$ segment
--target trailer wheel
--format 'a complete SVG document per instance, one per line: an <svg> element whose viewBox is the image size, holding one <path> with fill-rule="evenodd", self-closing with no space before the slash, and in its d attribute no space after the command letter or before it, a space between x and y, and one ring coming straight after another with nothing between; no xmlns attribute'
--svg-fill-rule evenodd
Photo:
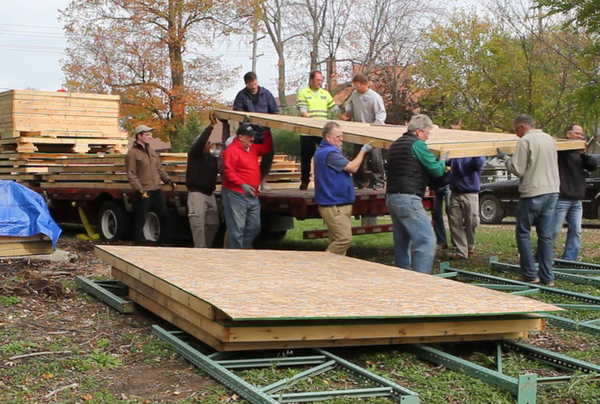
<svg viewBox="0 0 600 404"><path fill-rule="evenodd" d="M497 224L501 223L505 215L501 204L499 199L494 195L490 194L486 194L481 197L479 202L480 212L480 219L483 224Z"/></svg>
<svg viewBox="0 0 600 404"><path fill-rule="evenodd" d="M110 200L103 203L99 211L98 222L98 227L102 240L113 242L122 240L126 238L131 227L130 224L129 215L123 205L113 200Z"/></svg>
<svg viewBox="0 0 600 404"><path fill-rule="evenodd" d="M158 217L154 212L150 211L147 215L143 228L143 232L144 238L148 241L155 243L159 241L161 232L161 228L160 221Z"/></svg>

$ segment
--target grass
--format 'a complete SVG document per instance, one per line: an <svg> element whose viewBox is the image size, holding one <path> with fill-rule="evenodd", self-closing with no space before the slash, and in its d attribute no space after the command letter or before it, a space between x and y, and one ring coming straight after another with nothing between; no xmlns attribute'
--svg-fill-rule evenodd
<svg viewBox="0 0 600 404"><path fill-rule="evenodd" d="M422 402L435 404L450 403L499 403L514 403L515 399L510 394L463 373L459 373L424 362L407 352L382 349L379 353L359 355L354 361L379 374L411 389L420 395ZM491 226L479 226L477 234L475 256L468 261L451 264L458 268L516 279L517 274L493 272L487 269L489 256L498 256L499 261L518 264L517 248L514 236L514 226L495 225ZM597 382L589 380L589 376L580 375L568 383L541 386L538 392L538 402L547 404L582 403L590 404L599 402L600 387ZM562 352L575 358L600 364L600 337L583 333L561 330L550 327L538 336L567 342ZM355 236L347 255L393 266L393 237L390 233L361 236ZM308 220L301 222L297 221L295 230L290 231L282 241L271 243L267 248L297 250L325 250L328 240L302 240L302 231L326 228L321 220ZM548 366L528 360L517 354L508 352L503 359L504 372L512 377L531 372L539 373L544 376L561 374ZM600 242L597 237L585 237L585 233L593 234L591 230L584 230L584 245L582 251L586 256L586 262L600 262L600 253L596 252ZM599 289L592 286L575 284L558 280L557 287L576 292L599 296ZM581 321L600 317L600 312L589 310L571 310L562 315ZM569 299L540 293L530 297L548 302L563 303L577 303ZM250 380L256 379L258 370L251 370L243 375ZM434 273L438 272L439 263L448 260L442 255L435 260ZM557 245L564 241L564 234L560 234ZM537 242L534 234L532 240L533 246ZM333 400L332 403L340 404L344 401ZM354 221L352 225L360 225L359 221Z"/></svg>
<svg viewBox="0 0 600 404"><path fill-rule="evenodd" d="M85 316L74 310L82 319L79 327L89 327L94 333L27 334L21 324L28 321L35 322L40 311L32 312L28 298L0 295L0 307L13 317L23 319L0 327L0 404L25 402L136 404L144 403L217 404L246 402L193 367L182 369L168 368L167 364L183 363L167 344L151 336L147 327L157 319L143 318L135 321L115 313L77 289L69 279L62 284L77 293L68 301L90 309ZM420 360L406 346L349 348L334 353L418 393L423 404L461 403L478 404L511 404L517 402L509 393L471 376ZM458 268L487 273L487 260L490 255L498 256L501 262L518 263L513 226L479 226L475 256L467 262L451 263ZM112 385L116 380L128 378L142 384L147 374L131 373L138 367L164 370L160 377L156 376L149 383L158 385L164 377L174 380L183 377L200 383L193 396L177 396L172 394L149 400L133 394L123 395ZM549 327L545 332L531 334L534 341L547 341L548 348L582 360L600 364L600 337ZM585 375L577 375L569 383L545 385L538 389L538 404L595 404L600 402L600 386ZM393 266L393 238L391 233L356 236L348 252L349 256ZM338 369L326 373L287 387L284 392L313 391L369 387L370 385ZM289 231L284 240L262 244L262 248L324 251L328 240L302 240L302 231L325 228L321 220L296 221L296 229ZM504 372L511 376L532 372L554 376L555 371L542 364L528 360L515 353L508 352L503 355ZM305 368L274 368L240 370L236 373L255 385L264 386L282 378L288 378ZM600 263L600 238L591 230L584 229L584 261ZM470 346L465 352L454 353L491 368L495 360L494 353ZM392 402L385 398L335 398L327 403L336 404L370 403L385 404ZM11 365L6 365L10 357L38 351L68 351L70 354L59 354L14 361ZM556 285L569 290L600 296L598 288L561 281ZM44 321L57 326L63 317L57 313L60 302L52 300ZM582 320L600 317L600 311L576 310L564 314ZM61 391L49 399L42 399L48 392L71 383L79 384L78 388ZM539 294L530 297L550 302L573 303L568 299L557 299L549 295ZM434 273L445 257L436 258ZM514 277L508 273L493 273L498 276Z"/></svg>

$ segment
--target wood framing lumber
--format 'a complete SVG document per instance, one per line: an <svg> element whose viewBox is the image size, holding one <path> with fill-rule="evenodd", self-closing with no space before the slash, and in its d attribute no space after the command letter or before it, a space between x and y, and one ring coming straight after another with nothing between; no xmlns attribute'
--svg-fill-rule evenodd
<svg viewBox="0 0 600 404"><path fill-rule="evenodd" d="M434 128L427 143L429 148L434 154L439 155L449 151L450 157L493 156L497 154L496 148L501 147L509 154L514 152L518 138L513 134ZM251 123L284 130L320 137L322 136L323 120L293 116L250 113L218 109L214 111L219 118L239 122L249 119ZM344 131L344 142L363 144L373 141L373 147L389 148L391 144L407 130L406 126L369 124L357 122L336 121ZM558 150L585 149L585 142L573 140L560 140L556 140Z"/></svg>
<svg viewBox="0 0 600 404"><path fill-rule="evenodd" d="M243 351L248 350L291 349L318 347L324 348L331 347L358 346L387 345L419 343L453 342L510 339L518 339L527 335L522 332L514 332L495 334L452 336L420 337L369 339L339 340L290 341L246 342L224 342L219 340L189 321L161 306L157 303L134 290L130 290L129 298L138 304L162 318L192 335L218 351Z"/></svg>
<svg viewBox="0 0 600 404"><path fill-rule="evenodd" d="M108 262L137 279L142 272L158 281L170 284L172 289L186 293L190 299L205 302L217 308L235 320L269 320L357 318L467 317L485 315L508 315L560 311L558 307L524 297L507 294L380 264L321 252L295 251L291 257L290 251L131 247L117 246L96 246L96 251L104 257L112 255L116 263Z"/></svg>
<svg viewBox="0 0 600 404"><path fill-rule="evenodd" d="M452 335L463 335L516 332L524 332L543 329L543 321L541 317L535 316L512 317L503 319L476 319L472 321L406 322L393 323L389 322L361 324L344 323L335 325L315 323L300 325L291 325L281 326L276 323L265 325L253 325L249 322L239 326L229 320L227 327L218 321L213 321L197 313L166 295L136 279L113 267L112 272L113 276L128 286L130 290L134 290L155 302L165 309L169 310L220 340L226 342L296 341L321 340L340 340L376 338L397 338Z"/></svg>
<svg viewBox="0 0 600 404"><path fill-rule="evenodd" d="M49 254L53 253L53 246L51 241L35 241L31 242L20 242L4 243L0 244L0 257L5 257L22 256L42 254Z"/></svg>

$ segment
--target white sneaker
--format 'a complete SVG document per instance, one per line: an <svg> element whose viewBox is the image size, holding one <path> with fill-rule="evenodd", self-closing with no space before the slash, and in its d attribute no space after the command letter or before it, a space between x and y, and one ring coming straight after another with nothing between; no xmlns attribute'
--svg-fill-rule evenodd
<svg viewBox="0 0 600 404"><path fill-rule="evenodd" d="M268 185L268 184L266 180L263 180L260 185L260 188L259 188L261 192L267 192L273 189Z"/></svg>

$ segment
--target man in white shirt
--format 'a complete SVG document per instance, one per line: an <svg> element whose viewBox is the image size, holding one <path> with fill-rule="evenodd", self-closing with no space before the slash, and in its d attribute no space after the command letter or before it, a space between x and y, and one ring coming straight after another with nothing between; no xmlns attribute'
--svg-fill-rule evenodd
<svg viewBox="0 0 600 404"><path fill-rule="evenodd" d="M348 102L345 107L345 112L339 115L339 119L348 120L352 119L357 122L384 124L387 116L384 103L382 97L368 86L368 78L363 74L359 73L353 77L352 83L354 90ZM371 155L373 180L370 184L373 189L379 190L384 188L384 171L382 153L381 148L373 148ZM365 175L365 164L364 162L354 176L355 187L359 189L364 188L366 180ZM355 145L354 150L355 157L360 152L362 145Z"/></svg>

